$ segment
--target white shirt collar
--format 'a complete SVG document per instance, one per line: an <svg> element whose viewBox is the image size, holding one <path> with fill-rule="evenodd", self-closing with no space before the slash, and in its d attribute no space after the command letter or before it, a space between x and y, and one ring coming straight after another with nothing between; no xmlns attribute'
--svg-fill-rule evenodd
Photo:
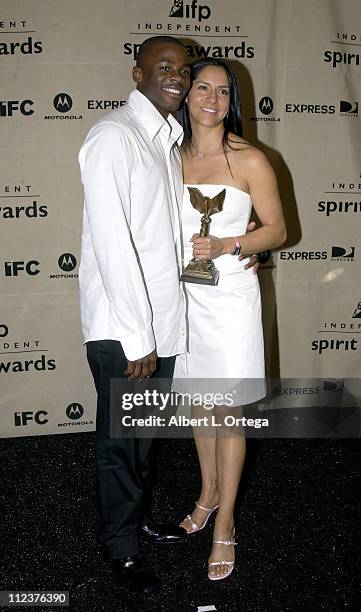
<svg viewBox="0 0 361 612"><path fill-rule="evenodd" d="M170 128L169 137L180 145L183 138L183 129L176 119L170 114L165 118L163 117L149 99L143 94L139 90L135 89L130 94L128 98L128 104L135 111L137 119L142 123L151 140L153 140L164 126Z"/></svg>

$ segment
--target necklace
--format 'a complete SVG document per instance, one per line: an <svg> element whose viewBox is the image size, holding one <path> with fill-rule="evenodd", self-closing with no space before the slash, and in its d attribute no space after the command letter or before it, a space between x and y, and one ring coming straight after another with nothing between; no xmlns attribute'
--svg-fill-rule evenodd
<svg viewBox="0 0 361 612"><path fill-rule="evenodd" d="M222 144L218 141L216 140L211 141L206 147L204 147L202 151L199 151L195 144L193 140L191 140L191 145L195 152L195 154L192 154L192 157L203 158L206 151L213 145L218 143L218 145Z"/></svg>

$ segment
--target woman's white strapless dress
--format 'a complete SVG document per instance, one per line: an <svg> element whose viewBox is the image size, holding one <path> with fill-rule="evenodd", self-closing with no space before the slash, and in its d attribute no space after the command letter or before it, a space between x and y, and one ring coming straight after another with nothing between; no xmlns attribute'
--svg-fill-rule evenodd
<svg viewBox="0 0 361 612"><path fill-rule="evenodd" d="M210 389L223 392L236 389L235 405L244 405L262 399L265 395L263 331L262 326L260 293L258 279L252 269L244 270L245 260L239 261L236 256L226 255L214 259L214 263L220 274L218 285L214 286L191 283L184 283L186 302L187 334L187 352L177 356L174 375L174 390L183 393L195 393L201 389ZM231 186L211 184L198 184L196 185L185 185L182 210L182 226L184 261L185 267L192 257L192 244L190 240L194 233L199 233L201 214L192 207L187 186L197 187L204 196L213 197L225 188L226 194L222 211L211 216L210 234L219 237L239 236L246 233L252 207L250 194Z"/></svg>

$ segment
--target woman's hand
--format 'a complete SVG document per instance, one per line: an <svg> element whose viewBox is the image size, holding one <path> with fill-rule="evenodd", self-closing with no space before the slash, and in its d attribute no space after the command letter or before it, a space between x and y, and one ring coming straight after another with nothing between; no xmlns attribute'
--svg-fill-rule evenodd
<svg viewBox="0 0 361 612"><path fill-rule="evenodd" d="M215 259L220 256L224 254L224 239L218 238L214 236L209 235L208 237L200 237L199 234L194 234L191 239L191 241L193 244L193 257L198 260Z"/></svg>
<svg viewBox="0 0 361 612"><path fill-rule="evenodd" d="M258 260L257 254L252 254L254 255L249 256L249 260L247 264L243 265L245 270L249 269L253 267L253 274L257 274L260 264ZM247 233L254 231L256 228L256 224L254 221L250 221L247 227ZM238 258L240 262L241 261L248 257L241 253Z"/></svg>

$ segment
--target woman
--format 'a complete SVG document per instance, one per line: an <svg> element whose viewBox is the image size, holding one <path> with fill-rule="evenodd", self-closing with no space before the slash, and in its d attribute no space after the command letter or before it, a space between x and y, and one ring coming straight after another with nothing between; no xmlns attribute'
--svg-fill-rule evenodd
<svg viewBox="0 0 361 612"><path fill-rule="evenodd" d="M276 178L270 165L263 153L242 139L239 96L237 79L228 64L220 60L206 59L195 63L192 68L192 85L180 118L184 128L185 138L182 148L185 187L182 217L185 265L193 256L196 260L213 259L220 274L218 286L185 283L189 338L188 353L177 357L174 377L176 390L182 393L190 389L192 380L203 379L234 379L245 383L238 392L239 404L246 405L264 397L264 361L260 298L258 280L250 268L240 263L240 259L251 254L280 246L285 241L286 233ZM190 534L205 528L211 514L217 510L213 535L213 543L209 561L208 577L212 580L224 579L233 571L235 557L234 506L245 456L245 437L239 430L228 435L200 435L198 428L194 432L202 476L202 488L194 510L180 523ZM199 237L200 215L191 204L189 186L197 187L203 196L214 197L225 189L224 209L212 216L210 237ZM253 205L262 226L253 232L246 234L250 213ZM230 414L230 410L224 406L216 411L222 426L222 415Z"/></svg>

